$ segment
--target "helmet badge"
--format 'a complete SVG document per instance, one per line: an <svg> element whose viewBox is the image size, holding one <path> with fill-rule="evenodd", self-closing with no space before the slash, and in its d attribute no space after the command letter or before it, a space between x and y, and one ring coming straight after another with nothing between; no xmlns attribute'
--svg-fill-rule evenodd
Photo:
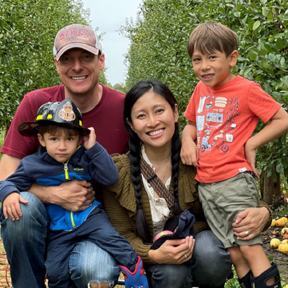
<svg viewBox="0 0 288 288"><path fill-rule="evenodd" d="M73 110L72 104L70 102L66 102L63 106L61 110L60 110L58 115L59 115L60 118L66 121L71 121L69 122L73 121L76 117L76 116Z"/></svg>

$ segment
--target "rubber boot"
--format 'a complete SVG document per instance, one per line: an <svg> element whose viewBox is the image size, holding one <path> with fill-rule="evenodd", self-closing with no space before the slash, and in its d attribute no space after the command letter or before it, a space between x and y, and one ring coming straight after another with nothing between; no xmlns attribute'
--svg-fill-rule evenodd
<svg viewBox="0 0 288 288"><path fill-rule="evenodd" d="M253 277L252 271L250 270L245 276L239 279L238 280L239 283L242 288L250 288L252 287L251 282L251 277Z"/></svg>
<svg viewBox="0 0 288 288"><path fill-rule="evenodd" d="M147 279L145 274L144 271L142 260L139 255L138 257L138 261L133 272L121 265L119 265L119 267L124 276L125 280L125 288L149 288Z"/></svg>
<svg viewBox="0 0 288 288"><path fill-rule="evenodd" d="M281 283L280 276L278 268L276 264L272 262L271 265L271 267L258 276L256 277L251 277L251 283L253 287L254 288L265 288L269 287L274 288L281 288ZM269 286L265 283L272 278L276 279L275 280L275 283Z"/></svg>

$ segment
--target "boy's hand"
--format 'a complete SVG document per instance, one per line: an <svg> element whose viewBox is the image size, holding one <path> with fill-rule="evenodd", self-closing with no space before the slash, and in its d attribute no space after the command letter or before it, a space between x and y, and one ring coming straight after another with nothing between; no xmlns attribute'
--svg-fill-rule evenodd
<svg viewBox="0 0 288 288"><path fill-rule="evenodd" d="M193 141L196 140L196 135L197 131L196 124L190 121L188 121L188 122L184 129L183 128L182 137L182 145L180 155L183 164L188 165L194 165L196 168L198 165L198 149L197 144Z"/></svg>
<svg viewBox="0 0 288 288"><path fill-rule="evenodd" d="M181 159L183 164L188 165L194 165L196 168L198 165L198 149L196 143L191 139L193 138L188 138L184 140L186 141L182 141L182 145L180 155Z"/></svg>
<svg viewBox="0 0 288 288"><path fill-rule="evenodd" d="M256 158L256 149L254 149L249 145L249 141L251 138L246 142L245 147L245 155L246 159L252 170L252 171L257 178L261 177L259 172L256 168L255 166Z"/></svg>
<svg viewBox="0 0 288 288"><path fill-rule="evenodd" d="M3 204L3 213L6 220L8 217L9 216L10 217L12 221L17 220L22 216L22 214L19 203L27 204L29 202L23 198L19 193L15 192L10 194L4 199Z"/></svg>
<svg viewBox="0 0 288 288"><path fill-rule="evenodd" d="M90 134L86 136L84 136L84 146L86 150L88 150L92 147L93 147L96 142L96 136L95 131L93 127L89 127L88 129L90 130Z"/></svg>

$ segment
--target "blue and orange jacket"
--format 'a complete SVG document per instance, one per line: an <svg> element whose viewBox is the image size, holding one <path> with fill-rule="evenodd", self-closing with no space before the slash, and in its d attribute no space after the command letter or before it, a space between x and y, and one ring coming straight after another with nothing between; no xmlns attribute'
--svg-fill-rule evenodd
<svg viewBox="0 0 288 288"><path fill-rule="evenodd" d="M28 191L33 183L45 186L58 186L64 182L74 180L85 180L91 183L94 178L99 184L106 185L112 185L116 183L118 179L118 171L112 159L104 148L97 142L90 150L85 150L84 146L80 146L70 159L64 163L59 163L48 154L45 148L41 147L37 152L22 159L16 171L4 181L0 181L0 200L2 203L7 196L13 192ZM49 229L54 230L71 230L82 224L93 209L100 204L98 201L94 200L91 206L85 210L73 212L69 211L58 205L52 204L46 204L47 211L49 218Z"/></svg>

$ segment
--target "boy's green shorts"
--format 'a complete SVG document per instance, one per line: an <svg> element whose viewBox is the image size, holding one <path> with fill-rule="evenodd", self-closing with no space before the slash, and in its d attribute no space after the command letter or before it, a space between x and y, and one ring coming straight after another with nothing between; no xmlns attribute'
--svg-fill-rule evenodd
<svg viewBox="0 0 288 288"><path fill-rule="evenodd" d="M261 236L260 235L253 239L245 241L236 239L238 238L233 234L232 223L235 222L238 213L243 211L248 208L258 207L258 199L259 197L257 184L250 172L244 172L238 174L232 178L222 181L214 183L199 183L199 197L203 207L203 209L209 225L212 231L218 238L226 248L239 245L247 245L262 244Z"/></svg>

